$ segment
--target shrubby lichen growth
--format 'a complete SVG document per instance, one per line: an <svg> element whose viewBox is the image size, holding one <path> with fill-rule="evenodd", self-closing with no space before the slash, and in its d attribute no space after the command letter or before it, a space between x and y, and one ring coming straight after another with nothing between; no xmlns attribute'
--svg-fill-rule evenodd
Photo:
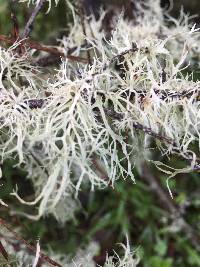
<svg viewBox="0 0 200 267"><path fill-rule="evenodd" d="M30 202L24 201L16 192L12 193L25 205L38 205L38 215L26 215L33 219L48 213L54 213L58 219L62 216L65 204L72 214L72 210L76 209L76 200L72 200L71 196L78 193L83 183L91 183L91 190L109 185L114 185L115 180L121 178L131 178L134 182L133 167L139 167L140 162L138 158L150 159L150 146L152 139L162 155L170 155L174 153L185 159L185 169L180 171L189 171L199 168L198 161L199 139L199 82L194 82L189 75L183 76L182 71L195 63L199 56L199 33L195 26L190 25L187 15L182 14L179 20L171 19L165 20L158 1L149 1L148 5L137 5L138 14L134 21L125 20L122 14L113 18L110 26L113 30L109 33L101 26L106 13L104 11L98 21L92 16L85 21L85 34L83 31L80 18L74 14L74 21L69 36L62 39L58 48L62 52L67 54L69 48L74 47L73 55L85 58L90 54L86 63L64 60L56 74L50 76L48 80L43 75L43 70L37 67L34 61L33 52L31 48L19 57L16 52L22 43L16 43L7 50L2 48L0 52L1 70L1 101L0 105L1 127L0 146L1 162L10 157L18 158L18 164L24 166L33 182L35 189L35 199ZM156 164L170 175L180 172L156 162ZM191 148L194 142L198 142L195 150Z"/></svg>
<svg viewBox="0 0 200 267"><path fill-rule="evenodd" d="M196 171L200 169L199 149L199 81L193 80L192 67L198 68L200 35L195 25L191 25L189 17L182 12L177 20L163 13L158 0L148 0L143 3L136 3L134 19L130 21L124 17L123 12L112 17L106 25L105 21L107 13L102 10L98 19L92 15L88 18L81 15L79 5L73 6L70 2L66 1L72 13L73 20L68 35L61 38L57 47L48 48L28 40L4 38L11 46L7 49L0 46L0 121L0 159L3 163L6 159L14 158L18 166L26 170L35 190L29 201L21 195L16 188L12 194L24 205L36 207L35 212L15 212L36 220L51 213L61 225L74 217L74 213L81 205L77 197L80 191L89 186L92 190L109 186L114 187L117 179L130 179L135 183L134 168L140 170L144 160L152 162L170 178L178 173ZM64 254L57 254L53 250L47 253L64 266L70 267L95 266L94 256L98 250L98 245L92 241L87 250L79 249L74 257L69 257ZM124 247L124 258L116 255L107 258L104 267L135 267L139 263L128 244ZM39 252L31 256L24 250L27 246L24 242L16 258L11 258L12 262L18 264L36 266ZM62 62L57 69L40 67L39 61L46 59L44 51L62 56ZM164 164L162 160L173 155L178 156L184 163L184 168L180 169ZM15 253L13 237L6 235L9 244L7 252L12 255ZM180 216L182 225L192 238L190 229ZM40 5L38 0L20 0L29 4ZM58 4L59 0L49 1L49 10ZM31 22L27 30L24 36L28 37L32 26ZM0 204L5 206L4 199L0 200Z"/></svg>

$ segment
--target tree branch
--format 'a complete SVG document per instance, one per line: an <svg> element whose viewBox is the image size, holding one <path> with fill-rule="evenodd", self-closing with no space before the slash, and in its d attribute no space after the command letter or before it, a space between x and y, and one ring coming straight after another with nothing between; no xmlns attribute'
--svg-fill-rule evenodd
<svg viewBox="0 0 200 267"><path fill-rule="evenodd" d="M48 47L36 42L32 41L26 41L26 43L24 45L28 46L28 48L35 49L39 51L43 51L56 56L66 58L70 60L84 63L88 63L87 59L81 57L70 55L66 55L58 50L57 48L52 47ZM0 35L0 41L3 41L10 44L14 44L16 40L15 40L4 35Z"/></svg>
<svg viewBox="0 0 200 267"><path fill-rule="evenodd" d="M8 258L8 254L3 245L0 240L0 252L4 258L8 261L9 257Z"/></svg>
<svg viewBox="0 0 200 267"><path fill-rule="evenodd" d="M0 224L5 228L12 234L14 239L25 245L28 250L35 254L36 254L36 248L31 245L25 240L21 237L14 231L11 228L7 223L6 221L1 218L0 219ZM50 258L46 255L44 253L40 252L40 259L44 261L49 263L50 265L58 267L62 267L61 265Z"/></svg>
<svg viewBox="0 0 200 267"><path fill-rule="evenodd" d="M42 7L46 0L40 0L40 2L36 5L27 22L24 30L21 36L21 39L23 39L27 38L30 34L31 30L32 32L34 22L36 18L36 17L42 8Z"/></svg>

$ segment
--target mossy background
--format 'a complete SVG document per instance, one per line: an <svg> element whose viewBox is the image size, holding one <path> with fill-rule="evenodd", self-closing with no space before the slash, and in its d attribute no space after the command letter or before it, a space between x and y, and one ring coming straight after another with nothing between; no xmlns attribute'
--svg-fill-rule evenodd
<svg viewBox="0 0 200 267"><path fill-rule="evenodd" d="M37 222L33 222L17 215L11 215L10 210L15 209L21 210L22 208L9 194L17 184L22 196L26 197L32 194L33 190L31 182L26 179L26 174L23 170L13 167L15 162L12 159L4 163L2 167L3 171L3 177L1 181L0 194L0 198L10 205L8 209L0 205L1 216L13 226L20 228L21 234L28 242L35 244L36 240L40 237L40 243L43 250L50 248L56 253L75 253L77 247L84 246L92 240L96 240L100 245L101 250L95 259L98 264L103 264L106 254L111 252L113 248L118 252L118 247L115 243L125 242L125 235L128 234L131 244L141 258L140 267L195 267L200 266L200 252L194 247L186 234L181 231L175 233L168 230L172 224L172 220L166 208L141 175L135 172L137 184L135 185L128 181L119 180L115 185L115 189L110 188L90 192L89 188L82 192L79 196L82 207L76 214L76 218L68 222L64 225L59 225L53 217L49 216ZM178 175L169 183L174 196L173 203L183 209L183 216L196 232L200 232L200 173ZM54 44L56 39L67 33L68 29L68 24L71 18L66 9L66 4L61 0L57 7L52 9L48 14L44 14L48 7L46 5L37 18L31 38L45 44ZM0 34L9 35L12 29L12 21L10 17L9 0L0 0ZM181 1L175 0L172 14L176 16L182 3L185 7L185 11L192 13L200 13L200 1L196 0L190 1ZM28 7L24 4L20 4L15 7L21 30L22 30L33 6ZM151 172L158 180L161 187L166 191L166 177L151 165ZM118 8L123 5L126 1L108 0L105 4ZM172 159L177 167L184 164L176 158ZM195 79L198 80L200 76L197 72ZM14 266L12 263L7 266ZM168 1L162 1L163 4ZM197 24L199 19L196 19Z"/></svg>

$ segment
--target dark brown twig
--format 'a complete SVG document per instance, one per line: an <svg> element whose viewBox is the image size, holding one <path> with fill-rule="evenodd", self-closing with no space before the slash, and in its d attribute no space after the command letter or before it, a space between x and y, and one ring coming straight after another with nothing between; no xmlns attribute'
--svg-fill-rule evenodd
<svg viewBox="0 0 200 267"><path fill-rule="evenodd" d="M137 52L138 50L137 44L133 42L132 45L133 46L129 49L127 49L119 54L114 56L114 57L111 58L110 63L110 64L116 60L119 59L128 54L131 53Z"/></svg>
<svg viewBox="0 0 200 267"><path fill-rule="evenodd" d="M6 221L1 218L0 219L0 225L1 225L5 228L12 234L14 239L25 245L28 250L35 254L36 254L36 248L28 243L28 242L21 237L14 231L11 228ZM49 263L50 265L58 267L62 267L61 265L50 258L48 258L50 257L44 254L45 253L40 252L40 259L44 261Z"/></svg>
<svg viewBox="0 0 200 267"><path fill-rule="evenodd" d="M106 64L103 66L101 71L98 71L92 74L93 77L100 74L102 70L103 71L106 70L112 63L118 59L120 59L126 55L130 53L134 53L134 52L138 51L138 49L137 44L133 42L132 45L132 47L128 49L127 49L119 54L116 55L111 58L108 64Z"/></svg>
<svg viewBox="0 0 200 267"><path fill-rule="evenodd" d="M149 127L143 125L137 122L134 122L133 120L132 125L136 130L140 130L149 135L163 142L165 142L171 145L175 145L175 141L172 139L163 135L159 134L155 132ZM109 116L112 117L112 118L120 121L124 119L124 117L125 117L123 113L119 113L107 108L104 108L104 112Z"/></svg>
<svg viewBox="0 0 200 267"><path fill-rule="evenodd" d="M61 63L61 57L57 55L51 54L50 53L49 55L39 58L37 62L36 61L36 65L38 65L42 67L46 67L51 65L55 65ZM76 45L75 47L69 48L67 51L67 55L71 56L70 55L77 49ZM84 44L80 46L82 47L81 48L91 49L91 46L89 46ZM85 59L85 63L87 63L87 59Z"/></svg>
<svg viewBox="0 0 200 267"><path fill-rule="evenodd" d="M1 242L0 240L0 252L4 258L8 261L9 257L8 258L8 254L5 249L2 243Z"/></svg>
<svg viewBox="0 0 200 267"><path fill-rule="evenodd" d="M58 49L52 47L48 47L36 42L30 41L26 41L26 43L24 43L28 48L35 49L39 51L43 51L53 55L65 58L68 58L70 60L85 63L87 63L87 59L81 57L69 55L66 55L58 50ZM0 35L0 41L3 41L10 44L14 44L16 40L15 40L4 35Z"/></svg>

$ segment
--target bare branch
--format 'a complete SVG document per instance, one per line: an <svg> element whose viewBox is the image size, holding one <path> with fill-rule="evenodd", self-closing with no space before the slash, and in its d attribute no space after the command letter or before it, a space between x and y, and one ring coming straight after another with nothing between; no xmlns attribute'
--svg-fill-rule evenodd
<svg viewBox="0 0 200 267"><path fill-rule="evenodd" d="M36 42L30 41L26 41L26 43L24 45L28 46L28 48L35 49L39 51L43 51L48 53L59 57L68 58L70 60L85 63L87 63L87 59L81 57L70 55L65 55L65 54L61 52L57 49L53 47L48 47ZM15 40L4 35L0 35L0 41L3 41L10 44L14 44L16 40Z"/></svg>
<svg viewBox="0 0 200 267"><path fill-rule="evenodd" d="M4 258L8 261L8 254L5 249L2 243L1 242L0 240L0 252Z"/></svg>
<svg viewBox="0 0 200 267"><path fill-rule="evenodd" d="M40 0L40 2L36 5L27 22L24 30L21 36L21 39L25 39L25 38L29 37L31 30L32 32L34 22L36 18L36 17L42 8L42 7L46 0Z"/></svg>
<svg viewBox="0 0 200 267"><path fill-rule="evenodd" d="M28 242L21 237L14 231L11 228L7 223L6 221L1 218L0 219L0 224L4 227L12 234L14 239L15 239L21 243L25 245L28 250L33 253L36 254L36 248L28 243ZM40 259L44 261L49 263L50 265L58 267L62 267L61 265L50 258L46 255L44 253L40 252Z"/></svg>

